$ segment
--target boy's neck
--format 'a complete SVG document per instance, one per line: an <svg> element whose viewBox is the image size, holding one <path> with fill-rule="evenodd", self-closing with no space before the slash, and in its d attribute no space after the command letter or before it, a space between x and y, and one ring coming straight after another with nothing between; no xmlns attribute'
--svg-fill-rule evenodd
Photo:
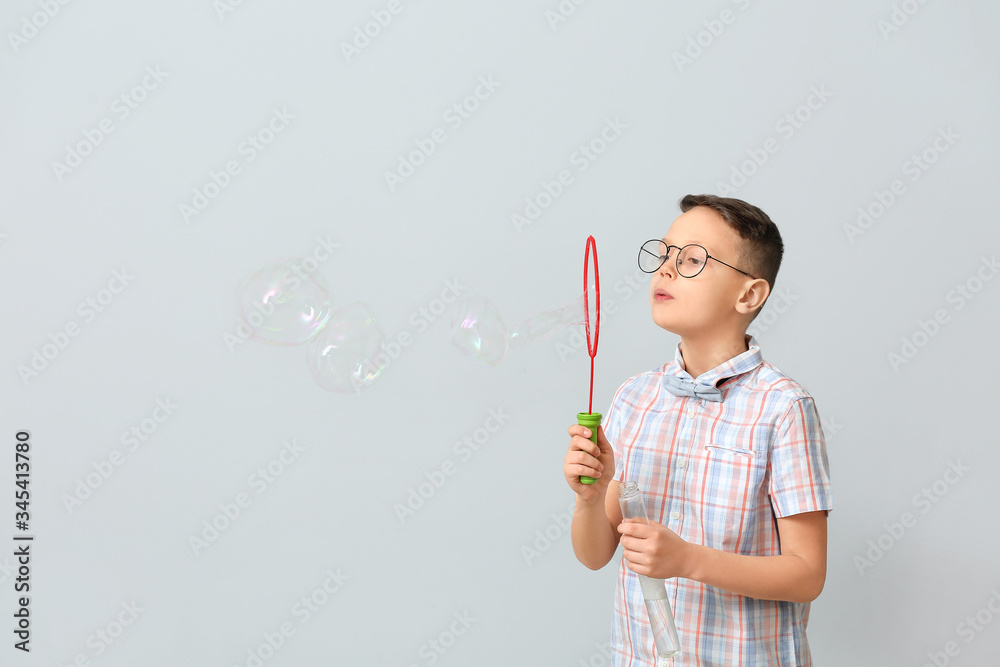
<svg viewBox="0 0 1000 667"><path fill-rule="evenodd" d="M680 344L684 368L694 379L699 376L749 350L744 333L738 333L735 337L731 335L723 337L710 339L700 338L693 340L682 337Z"/></svg>

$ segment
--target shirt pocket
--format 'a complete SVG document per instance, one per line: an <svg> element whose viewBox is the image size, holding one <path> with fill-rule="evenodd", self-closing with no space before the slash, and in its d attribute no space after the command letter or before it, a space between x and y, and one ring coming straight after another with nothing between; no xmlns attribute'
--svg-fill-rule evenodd
<svg viewBox="0 0 1000 667"><path fill-rule="evenodd" d="M751 533L756 531L755 522L766 464L762 452L756 451L741 443L726 443L710 442L702 447L701 471L704 482L701 520L707 546L733 552L738 551L740 544L745 544Z"/></svg>
<svg viewBox="0 0 1000 667"><path fill-rule="evenodd" d="M711 443L704 446L708 456L723 459L744 459L751 461L756 458L756 452L752 450L738 446Z"/></svg>

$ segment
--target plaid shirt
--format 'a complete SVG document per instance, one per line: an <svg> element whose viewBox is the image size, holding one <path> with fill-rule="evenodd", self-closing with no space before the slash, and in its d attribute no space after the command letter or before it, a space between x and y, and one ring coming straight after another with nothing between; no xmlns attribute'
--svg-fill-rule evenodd
<svg viewBox="0 0 1000 667"><path fill-rule="evenodd" d="M696 382L720 386L723 402L673 395L662 385L664 373L692 379L684 368L679 343L672 363L629 379L617 390L604 427L615 452L616 481L635 480L644 494L650 519L670 528L686 541L738 554L764 556L781 554L775 518L833 508L827 457L819 418L812 397L798 384L763 359L757 341L747 335L748 350L696 378ZM674 667L711 665L748 667L812 665L806 634L810 604L752 599L685 578L667 579L667 589L681 643L682 653L674 659ZM656 667L655 652L638 578L622 560L617 579L612 632L613 664L617 667Z"/></svg>

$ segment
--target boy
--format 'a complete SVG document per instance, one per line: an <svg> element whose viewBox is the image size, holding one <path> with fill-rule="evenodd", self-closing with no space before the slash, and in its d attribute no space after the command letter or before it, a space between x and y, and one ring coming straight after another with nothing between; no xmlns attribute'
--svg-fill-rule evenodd
<svg viewBox="0 0 1000 667"><path fill-rule="evenodd" d="M680 201L681 212L663 239L646 242L640 251L639 266L652 274L650 301L654 323L681 337L672 362L627 380L618 390L594 445L587 428L574 424L563 472L576 497L571 539L577 559L595 571L610 562L620 542L624 555L617 580L612 631L613 665L624 667L658 667L637 573L665 580L682 648L673 665L778 666L811 665L806 633L810 602L822 591L826 573L827 512L832 508L827 456L819 419L812 397L799 385L763 359L758 344L745 331L772 291L784 247L776 226L763 211L740 200L709 195L687 196ZM618 485L634 479L644 494L651 524L623 522L618 500ZM597 478L592 486L579 483L581 474Z"/></svg>

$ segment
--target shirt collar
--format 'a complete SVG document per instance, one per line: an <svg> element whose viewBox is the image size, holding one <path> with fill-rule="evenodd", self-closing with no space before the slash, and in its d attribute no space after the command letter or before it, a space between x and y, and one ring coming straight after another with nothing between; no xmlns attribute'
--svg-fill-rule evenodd
<svg viewBox="0 0 1000 667"><path fill-rule="evenodd" d="M714 368L694 378L684 369L683 359L680 342L678 342L673 363L667 368L666 372L697 383L712 386L716 386L724 380L749 372L761 364L763 360L759 345L752 335L745 334L745 341L748 347L746 351L734 357Z"/></svg>

